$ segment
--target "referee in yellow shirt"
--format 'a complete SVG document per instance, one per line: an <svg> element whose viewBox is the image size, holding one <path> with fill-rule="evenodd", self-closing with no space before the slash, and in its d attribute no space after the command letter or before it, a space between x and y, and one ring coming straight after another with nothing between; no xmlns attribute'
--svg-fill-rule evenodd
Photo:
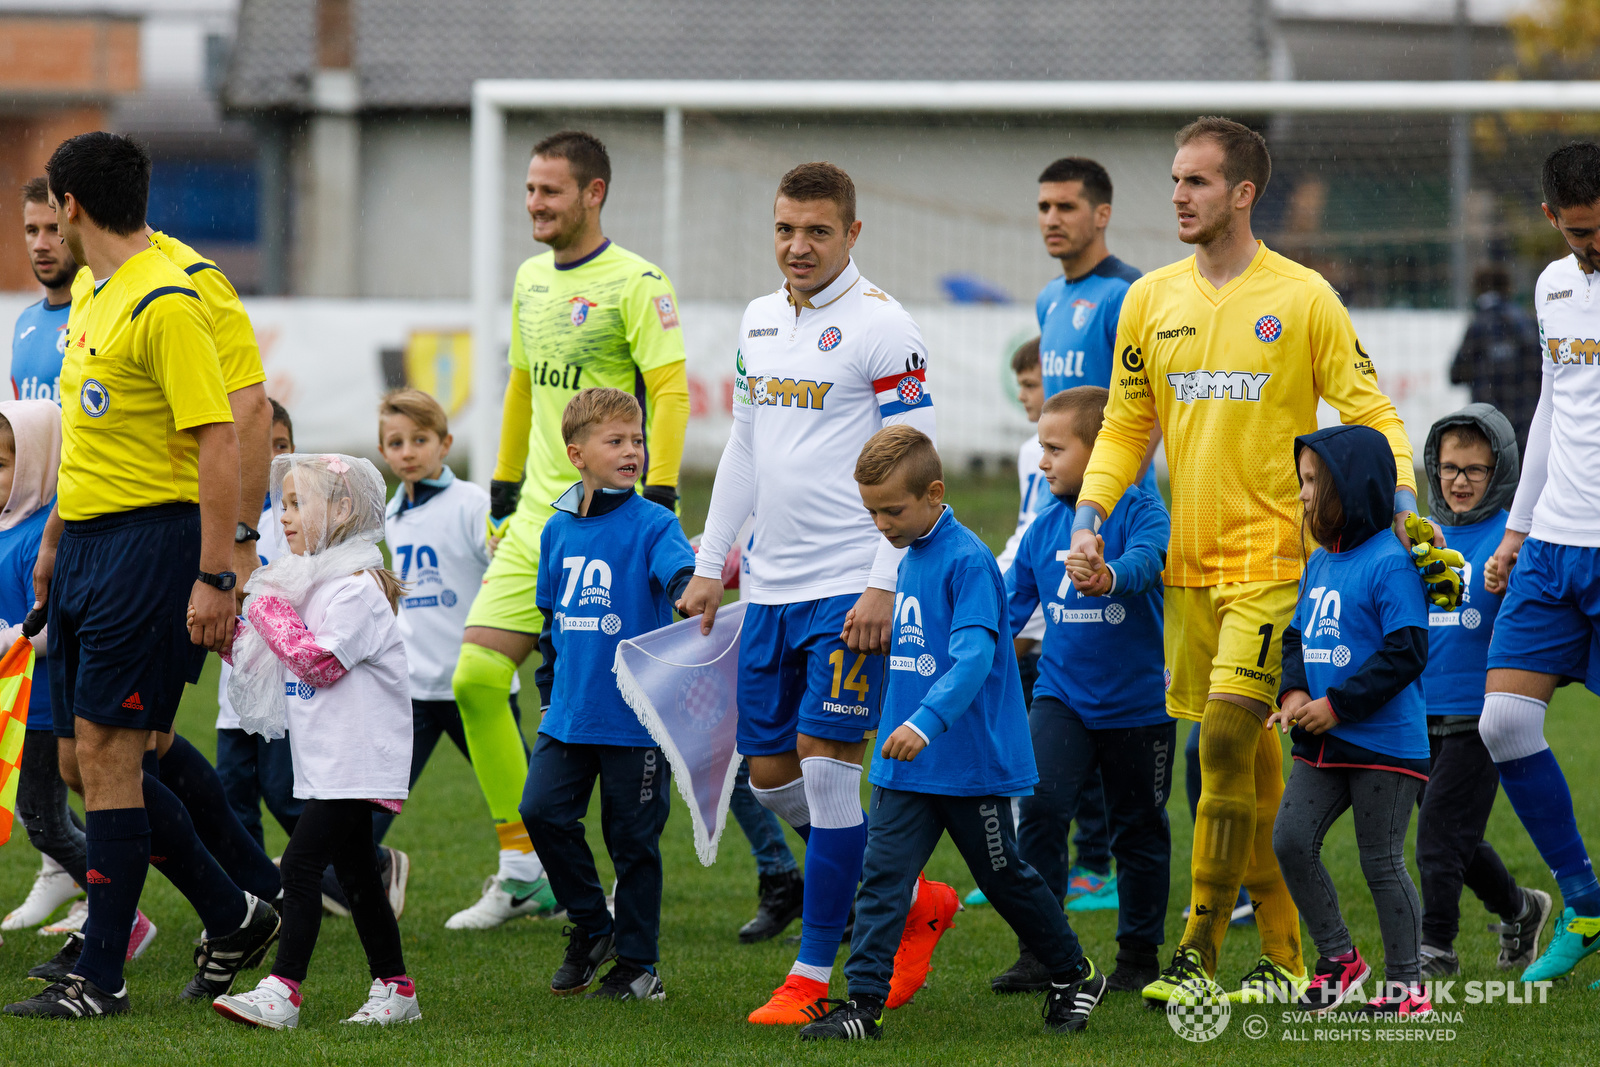
<svg viewBox="0 0 1600 1067"><path fill-rule="evenodd" d="M1260 134L1232 120L1208 116L1179 130L1173 174L1180 240L1196 246L1196 255L1135 280L1123 303L1116 344L1118 357L1108 410L1079 494L1069 569L1085 582L1103 564L1095 531L1137 474L1151 430L1159 426L1170 470L1173 526L1165 574L1164 623L1169 715L1200 722L1202 785L1193 843L1191 916L1171 965L1142 992L1147 1001L1165 1001L1182 982L1213 975L1241 882L1255 904L1263 954L1240 987L1299 986L1304 980L1298 914L1276 864L1271 834L1283 787L1279 734L1262 726L1278 698L1282 631L1294 613L1303 562L1292 439L1317 429L1317 401L1325 399L1349 422L1383 431L1393 447L1400 484L1395 494L1396 530L1417 506L1410 443L1338 296L1319 274L1268 250L1251 232L1251 213L1270 177L1270 156Z"/></svg>
<svg viewBox="0 0 1600 1067"><path fill-rule="evenodd" d="M202 845L181 802L142 766L150 734L170 729L185 683L196 680L207 649L222 650L231 640L235 610L230 531L239 510L239 452L207 312L187 276L149 243L143 232L150 177L149 155L127 138L97 131L61 143L46 168L62 240L99 281L76 310L62 372L63 434L57 499L41 544L34 580L39 606L48 606L54 714L72 720L85 796L89 911L83 949L72 974L6 1010L8 1014L87 1018L131 1010L121 968L147 867L154 864L193 904L209 933L196 957L201 969L180 996L187 998L225 994L242 965L259 958L276 938L280 919L271 905L237 888Z"/></svg>

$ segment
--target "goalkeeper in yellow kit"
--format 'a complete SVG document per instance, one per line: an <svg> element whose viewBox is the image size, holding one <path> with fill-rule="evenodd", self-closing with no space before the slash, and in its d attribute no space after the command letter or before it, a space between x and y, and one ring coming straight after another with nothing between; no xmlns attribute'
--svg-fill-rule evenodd
<svg viewBox="0 0 1600 1067"><path fill-rule="evenodd" d="M1240 990L1304 985L1297 910L1280 875L1272 846L1273 821L1283 792L1281 741L1263 722L1277 702L1282 632L1295 610L1303 561L1292 439L1317 428L1317 404L1325 398L1347 422L1372 426L1391 441L1400 478L1395 503L1397 533L1416 506L1410 442L1336 293L1317 273L1268 250L1251 233L1251 212L1271 174L1265 139L1240 123L1204 117L1179 131L1173 173L1180 239L1196 247L1196 255L1134 281L1122 308L1110 402L1078 499L1069 570L1087 577L1102 566L1095 530L1136 477L1151 431L1159 425L1171 477L1172 531L1166 568L1164 616L1168 714L1200 722L1202 785L1193 843L1191 916L1171 965L1142 991L1148 1003L1164 1001L1184 982L1212 977L1241 882L1254 902L1263 953Z"/></svg>
<svg viewBox="0 0 1600 1067"><path fill-rule="evenodd" d="M491 485L490 535L494 553L469 613L452 686L474 768L500 837L500 870L486 882L479 901L448 919L447 929L484 929L523 915L548 914L556 904L518 812L527 773L526 750L508 705L512 678L550 622L535 604L541 532L556 499L578 479L561 434L562 413L571 397L591 386L619 388L637 397L645 409L646 469L639 481L643 496L673 511L689 407L684 348L675 293L661 269L604 238L599 219L612 177L605 145L588 133L564 130L536 144L529 164L526 201L535 239L552 249L521 264L513 287L509 383L503 409L500 453ZM549 680L540 679L546 699Z"/></svg>

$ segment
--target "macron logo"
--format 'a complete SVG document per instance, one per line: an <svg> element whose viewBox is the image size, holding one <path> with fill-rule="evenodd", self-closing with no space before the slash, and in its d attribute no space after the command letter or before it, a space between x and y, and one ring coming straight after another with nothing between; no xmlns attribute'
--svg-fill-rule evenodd
<svg viewBox="0 0 1600 1067"><path fill-rule="evenodd" d="M1167 379L1175 391L1177 401L1187 404L1203 399L1225 399L1259 401L1262 389L1270 377L1270 373L1253 374L1245 372L1197 370L1188 372L1168 372Z"/></svg>

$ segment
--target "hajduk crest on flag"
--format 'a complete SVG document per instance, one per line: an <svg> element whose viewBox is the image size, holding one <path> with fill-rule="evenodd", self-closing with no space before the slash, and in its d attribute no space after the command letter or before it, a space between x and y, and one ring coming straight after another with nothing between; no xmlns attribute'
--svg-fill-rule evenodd
<svg viewBox="0 0 1600 1067"><path fill-rule="evenodd" d="M736 697L738 655L745 605L739 602L719 610L710 636L700 634L701 619L697 616L619 643L613 664L622 697L667 756L679 792L690 809L697 855L705 867L715 863L719 839L726 823L731 795L740 760L736 747L737 708Z"/></svg>

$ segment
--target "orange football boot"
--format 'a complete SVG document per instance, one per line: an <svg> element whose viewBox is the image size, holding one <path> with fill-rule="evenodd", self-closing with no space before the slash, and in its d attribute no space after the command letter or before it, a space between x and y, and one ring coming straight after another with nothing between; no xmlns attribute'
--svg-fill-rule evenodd
<svg viewBox="0 0 1600 1067"><path fill-rule="evenodd" d="M930 969L932 955L941 936L953 926L955 914L963 909L956 891L949 884L928 880L919 873L917 895L907 918L900 945L896 953L886 1008L896 1009L909 1002L925 983Z"/></svg>
<svg viewBox="0 0 1600 1067"><path fill-rule="evenodd" d="M771 1025L802 1025L815 1021L827 1012L828 983L790 974L782 985L775 990L769 1001L748 1016L748 1022Z"/></svg>

